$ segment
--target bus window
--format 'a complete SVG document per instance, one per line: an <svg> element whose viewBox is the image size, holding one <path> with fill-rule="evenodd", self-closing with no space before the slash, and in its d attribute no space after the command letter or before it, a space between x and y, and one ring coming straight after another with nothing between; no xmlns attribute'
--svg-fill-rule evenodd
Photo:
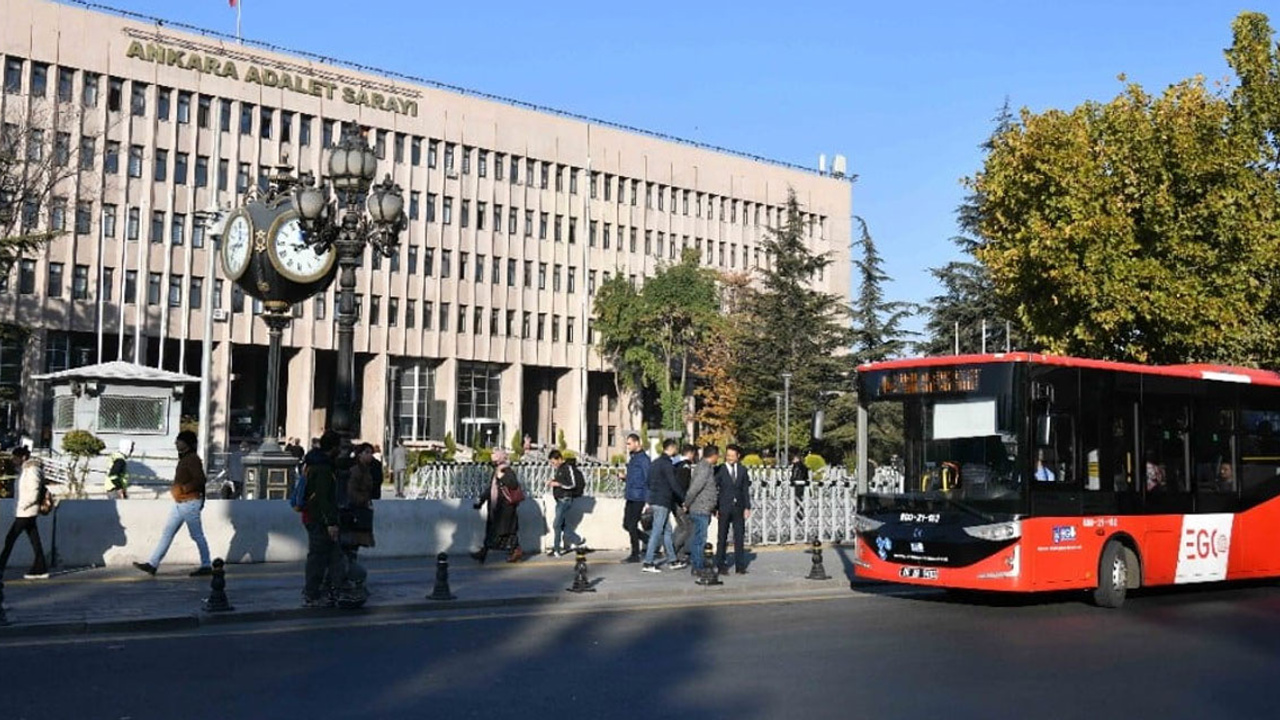
<svg viewBox="0 0 1280 720"><path fill-rule="evenodd" d="M1198 494L1234 495L1238 489L1234 447L1234 410L1212 401L1197 402L1193 438L1193 454L1195 486Z"/></svg>
<svg viewBox="0 0 1280 720"><path fill-rule="evenodd" d="M1280 425L1280 411L1246 408L1241 413L1240 442L1241 461L1238 479L1242 492L1246 495L1256 494L1260 491L1265 492L1264 486L1280 477L1280 437L1276 430Z"/></svg>

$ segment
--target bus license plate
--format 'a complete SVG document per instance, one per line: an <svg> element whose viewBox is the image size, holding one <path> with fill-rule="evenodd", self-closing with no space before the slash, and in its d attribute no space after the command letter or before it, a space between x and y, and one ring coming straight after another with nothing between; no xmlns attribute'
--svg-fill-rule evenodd
<svg viewBox="0 0 1280 720"><path fill-rule="evenodd" d="M934 568L916 567L904 567L900 569L900 577L907 579L938 580L938 570Z"/></svg>

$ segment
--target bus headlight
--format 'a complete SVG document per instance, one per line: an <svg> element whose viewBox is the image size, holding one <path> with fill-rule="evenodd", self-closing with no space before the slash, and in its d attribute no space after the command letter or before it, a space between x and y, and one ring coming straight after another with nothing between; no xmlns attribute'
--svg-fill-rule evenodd
<svg viewBox="0 0 1280 720"><path fill-rule="evenodd" d="M853 521L855 532L860 533L872 532L877 530L885 524L881 521L876 520L860 514L855 514Z"/></svg>
<svg viewBox="0 0 1280 720"><path fill-rule="evenodd" d="M1013 540L1021 537L1021 526L1020 521L1005 522L974 526L964 528L965 533L974 538L995 542Z"/></svg>

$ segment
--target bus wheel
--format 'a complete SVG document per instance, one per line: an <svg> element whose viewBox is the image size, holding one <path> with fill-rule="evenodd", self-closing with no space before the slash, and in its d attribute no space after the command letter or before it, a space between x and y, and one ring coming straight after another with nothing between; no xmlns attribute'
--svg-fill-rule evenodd
<svg viewBox="0 0 1280 720"><path fill-rule="evenodd" d="M1112 541L1105 546L1099 565L1098 585L1093 594L1094 601L1099 607L1110 608L1120 608L1126 597L1129 573L1129 554L1120 542Z"/></svg>

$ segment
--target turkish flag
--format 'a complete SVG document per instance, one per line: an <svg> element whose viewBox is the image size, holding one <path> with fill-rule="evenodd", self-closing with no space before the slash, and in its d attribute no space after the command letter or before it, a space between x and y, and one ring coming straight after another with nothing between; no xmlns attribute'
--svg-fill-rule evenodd
<svg viewBox="0 0 1280 720"><path fill-rule="evenodd" d="M236 7L238 3L238 0L229 0L229 5L232 7Z"/></svg>

